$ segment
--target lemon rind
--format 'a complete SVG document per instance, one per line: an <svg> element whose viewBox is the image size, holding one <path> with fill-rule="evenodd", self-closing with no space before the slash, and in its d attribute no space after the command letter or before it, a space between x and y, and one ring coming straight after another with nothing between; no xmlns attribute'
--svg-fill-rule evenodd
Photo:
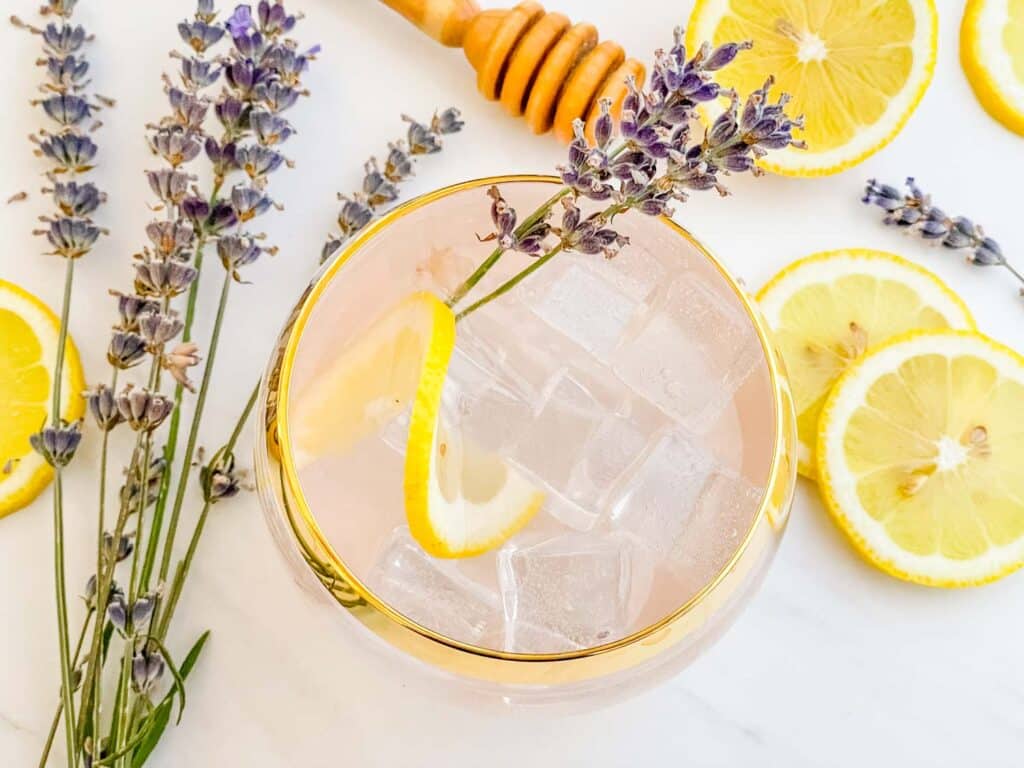
<svg viewBox="0 0 1024 768"><path fill-rule="evenodd" d="M994 13L993 3L982 0L968 0L962 19L960 31L960 55L961 65L975 95L986 112L1007 128L1024 136L1024 83L1017 85L1012 70L1000 78L992 71L992 65L996 64L1001 68L1009 63L1002 60L1006 55L999 45L993 50L983 45L983 27L991 22L986 13ZM1011 93L1016 92L1015 98L1007 94L1007 85Z"/></svg>
<svg viewBox="0 0 1024 768"><path fill-rule="evenodd" d="M1024 356L976 331L943 330L939 331L914 331L894 337L864 357L842 374L835 384L823 408L819 422L817 449L819 485L826 508L860 554L881 570L892 576L921 585L946 588L977 586L995 581L1024 566L1024 535L1008 545L990 547L983 556L965 560L954 560L938 555L920 556L900 548L886 534L883 527L868 515L857 498L853 482L837 485L837 476L853 477L849 471L841 472L846 466L841 437L844 433L840 427L848 421L867 389L879 377L867 375L877 369L879 374L893 370L892 362L905 361L910 355L900 353L904 345L921 345L913 354L933 353L945 356L968 354L982 357L1003 376L1024 382ZM838 438L829 441L830 434Z"/></svg>

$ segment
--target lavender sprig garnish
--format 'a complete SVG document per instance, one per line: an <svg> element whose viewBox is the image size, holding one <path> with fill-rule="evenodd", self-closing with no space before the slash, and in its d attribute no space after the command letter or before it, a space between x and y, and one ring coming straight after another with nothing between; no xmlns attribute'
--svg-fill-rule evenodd
<svg viewBox="0 0 1024 768"><path fill-rule="evenodd" d="M330 235L321 252L321 264L338 250L343 243L367 225L388 205L399 198L399 185L414 176L414 162L419 156L438 153L443 147L442 137L460 131L464 125L460 111L453 106L433 116L428 124L421 123L408 115L401 116L409 124L405 139L389 143L386 157L382 167L374 156L364 165L364 175L361 190L351 195L337 195L342 204L337 219L339 233Z"/></svg>
<svg viewBox="0 0 1024 768"><path fill-rule="evenodd" d="M737 95L720 88L714 73L730 64L751 43L727 43L715 48L706 43L688 60L681 29L677 29L671 50L657 52L650 83L644 92L631 80L619 120L614 120L607 99L600 104L601 113L595 123L593 143L586 138L583 121L577 120L566 163L557 168L565 186L517 226L517 216L496 187L489 190L494 231L481 239L496 241L497 247L448 299L449 306L456 307L506 251L517 251L536 258L531 265L456 315L460 320L509 290L561 252L568 251L614 258L629 242L614 229L614 217L632 211L655 216L671 214L671 202L683 203L693 191L715 190L722 195L728 194L722 178L734 173L762 174L756 162L770 150L805 146L792 134L803 127L802 118L790 118L784 110L789 98L785 94L773 102L769 96L772 79L741 101ZM697 105L728 96L730 104L705 131L695 133L692 127ZM584 217L575 201L583 198L608 204L604 208ZM561 201L564 208L560 223L551 223L555 203Z"/></svg>
<svg viewBox="0 0 1024 768"><path fill-rule="evenodd" d="M980 225L963 216L950 216L932 203L931 197L920 189L913 177L908 177L905 183L907 189L905 193L893 186L872 179L867 182L862 200L865 204L877 206L886 212L882 223L900 228L927 241L940 244L947 249L967 251L966 262L976 266L1002 266L1021 284L1020 293L1024 297L1024 274L1008 262L997 242L986 234Z"/></svg>
<svg viewBox="0 0 1024 768"><path fill-rule="evenodd" d="M65 734L69 764L76 767L80 762L82 742L75 728L74 677L82 638L72 658L68 624L65 570L62 469L72 460L82 437L80 423L67 424L61 416L63 376L76 260L89 254L104 231L92 217L106 198L93 182L80 177L93 169L99 148L90 134L100 125L94 116L112 101L98 96L91 88L86 48L93 39L82 26L71 21L77 0L46 0L39 12L47 21L44 26L31 25L12 15L11 24L41 38L42 56L37 62L44 74L39 97L31 101L47 119L48 126L29 137L36 146L35 153L50 164L43 193L52 197L54 212L40 217L44 226L33 232L45 238L51 253L64 259L64 285L57 346L52 374L52 400L46 426L30 437L30 445L54 470L53 510L55 587L61 679L61 703L45 747L49 752L62 712L68 725Z"/></svg>

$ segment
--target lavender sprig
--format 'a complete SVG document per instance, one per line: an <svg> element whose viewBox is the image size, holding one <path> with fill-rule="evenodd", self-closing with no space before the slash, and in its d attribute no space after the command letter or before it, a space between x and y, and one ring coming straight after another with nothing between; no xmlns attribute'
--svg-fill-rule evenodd
<svg viewBox="0 0 1024 768"><path fill-rule="evenodd" d="M602 100L592 142L585 136L584 123L577 119L567 161L557 168L565 186L516 227L517 216L495 187L488 191L495 231L481 239L496 241L497 247L448 299L449 306L456 306L507 251L518 251L537 258L530 266L456 315L459 320L499 297L563 250L613 258L629 243L612 226L616 216L632 211L654 216L671 214L670 202L685 202L693 191L713 190L727 195L722 178L734 173L762 174L756 162L770 150L805 147L793 134L804 126L801 118L790 118L784 110L789 98L785 94L773 102L769 96L772 79L741 101L735 93L724 91L715 80L715 72L729 65L751 43L727 43L715 48L706 43L688 60L681 30L677 28L671 50L657 53L650 82L643 92L631 79L619 121L612 118L610 101ZM731 103L709 127L695 136L692 125L698 105L727 95ZM584 217L575 202L581 198L607 203L606 207ZM559 225L550 223L554 204L561 201L565 209Z"/></svg>
<svg viewBox="0 0 1024 768"><path fill-rule="evenodd" d="M981 226L963 216L949 217L943 210L932 204L931 197L919 188L913 177L908 177L905 182L907 189L906 194L890 185L872 179L867 182L862 200L865 204L877 206L886 212L882 223L900 228L923 239L953 250L967 250L966 262L976 266L1002 266L1024 286L1024 273L1022 273L1007 261L999 244L985 233ZM1024 287L1019 292L1024 296Z"/></svg>
<svg viewBox="0 0 1024 768"><path fill-rule="evenodd" d="M106 198L93 182L77 178L93 169L99 148L89 134L100 125L93 117L111 102L90 90L89 63L83 52L92 39L83 26L71 23L76 0L46 0L39 13L48 20L45 26L33 26L12 15L11 24L41 38L43 54L37 62L45 74L38 98L31 101L47 119L48 126L29 137L36 146L35 154L50 163L44 194L52 196L54 213L39 217L44 225L33 233L45 238L52 254L64 259L64 285L56 353L52 376L52 399L47 425L29 438L30 445L53 469L54 569L61 679L61 705L55 717L55 724L64 714L67 757L71 766L80 764L82 743L75 728L74 671L84 636L83 632L72 660L68 625L65 568L62 476L64 467L72 460L81 439L81 423L68 424L61 416L63 376L76 260L88 255L105 230L94 221L93 215ZM48 752L57 728L53 728L44 749Z"/></svg>
<svg viewBox="0 0 1024 768"><path fill-rule="evenodd" d="M396 201L399 196L399 185L414 176L414 162L417 157L440 152L443 147L442 136L458 133L464 126L460 111L452 106L433 116L429 124L421 123L405 114L401 116L409 125L405 138L388 144L388 151L382 168L375 157L371 157L364 166L364 177L360 191L348 196L339 193L342 204L337 219L339 234L330 235L321 252L320 262L324 262L339 249L342 244L372 221L382 208Z"/></svg>

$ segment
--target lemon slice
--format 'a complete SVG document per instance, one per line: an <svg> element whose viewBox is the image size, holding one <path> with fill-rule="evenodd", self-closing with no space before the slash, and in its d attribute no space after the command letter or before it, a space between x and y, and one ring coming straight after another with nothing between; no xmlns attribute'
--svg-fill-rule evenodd
<svg viewBox="0 0 1024 768"><path fill-rule="evenodd" d="M895 338L850 368L837 383L822 412L817 449L821 489L831 512L867 559L894 576L927 585L957 587L993 581L1024 564L1024 472L1020 472L1024 448L1024 357L973 331L914 332Z"/></svg>
<svg viewBox="0 0 1024 768"><path fill-rule="evenodd" d="M527 523L541 506L543 495L501 457L483 451L462 438L460 430L446 424L441 404L448 365L455 343L455 320L451 309L431 293L414 293L382 314L294 399L294 454L299 469L327 453L344 454L411 408L404 477L405 506L411 533L427 553L440 557L467 557L496 547Z"/></svg>
<svg viewBox="0 0 1024 768"><path fill-rule="evenodd" d="M988 112L1007 127L1020 134L1024 134L1024 0L968 0L961 27L960 50L962 66L979 100Z"/></svg>
<svg viewBox="0 0 1024 768"><path fill-rule="evenodd" d="M692 52L704 40L719 44L731 41L752 40L755 46L719 73L719 82L745 96L761 86L769 75L776 77L775 93L786 92L792 96L789 114L805 116L806 130L799 136L809 145L807 150L789 148L771 153L761 163L768 170L790 176L812 176L836 173L858 163L884 146L897 134L920 101L932 77L936 57L937 15L932 0L741 0L698 0L689 22L687 44Z"/></svg>
<svg viewBox="0 0 1024 768"><path fill-rule="evenodd" d="M403 299L380 316L294 399L294 446L297 466L302 467L324 453L346 453L361 439L379 432L382 427L410 407L420 387L435 387L440 394L446 366L455 341L454 318L450 309L430 293L418 292Z"/></svg>
<svg viewBox="0 0 1024 768"><path fill-rule="evenodd" d="M544 495L519 472L498 455L484 452L438 418L441 400L429 388L419 391L411 419L405 466L405 503L410 532L426 552L436 557L455 558L474 556L497 547L525 526L543 505Z"/></svg>
<svg viewBox="0 0 1024 768"><path fill-rule="evenodd" d="M33 500L52 478L52 468L30 448L29 437L46 423L53 392L51 367L54 363L59 335L59 319L38 299L12 283L0 279L0 518L23 507ZM83 416L84 404L81 393L85 385L77 351L69 337L67 342L61 389L61 412L64 419L73 421Z"/></svg>
<svg viewBox="0 0 1024 768"><path fill-rule="evenodd" d="M815 477L814 455L819 412L836 379L861 355L897 334L917 329L974 329L974 322L965 304L935 275L893 254L860 248L819 253L795 262L773 277L758 294L758 301L771 328L790 377L798 420L798 469L805 477Z"/></svg>

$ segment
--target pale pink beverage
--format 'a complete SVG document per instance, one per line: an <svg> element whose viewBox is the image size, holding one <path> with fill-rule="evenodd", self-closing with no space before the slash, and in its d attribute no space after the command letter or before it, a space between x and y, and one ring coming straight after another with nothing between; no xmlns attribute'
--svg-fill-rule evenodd
<svg viewBox="0 0 1024 768"><path fill-rule="evenodd" d="M409 413L402 413L355 446L313 458L298 467L299 492L327 542L358 582L412 623L465 646L514 654L574 653L613 643L665 620L715 584L727 570L764 564L776 538L750 535L773 475L778 414L764 344L734 283L696 245L671 228L637 216L616 222L632 242L612 261L598 256L560 255L507 294L458 323L455 349L446 378L442 422L477 445L504 458L546 493L542 510L522 531L496 549L472 558L443 560L429 557L408 534L402 480ZM440 199L393 222L387 237L372 237L358 248L319 295L296 346L286 408L299 415L311 383L382 313L415 290L429 290L444 298L491 250L476 239L487 218L466 210L473 201L486 210L484 192L472 190ZM547 185L511 183L502 190L519 210L528 211L551 192ZM530 263L525 256L508 254L473 295L482 295ZM716 610L730 601L724 593L716 598ZM737 556L750 544L746 565Z"/></svg>

